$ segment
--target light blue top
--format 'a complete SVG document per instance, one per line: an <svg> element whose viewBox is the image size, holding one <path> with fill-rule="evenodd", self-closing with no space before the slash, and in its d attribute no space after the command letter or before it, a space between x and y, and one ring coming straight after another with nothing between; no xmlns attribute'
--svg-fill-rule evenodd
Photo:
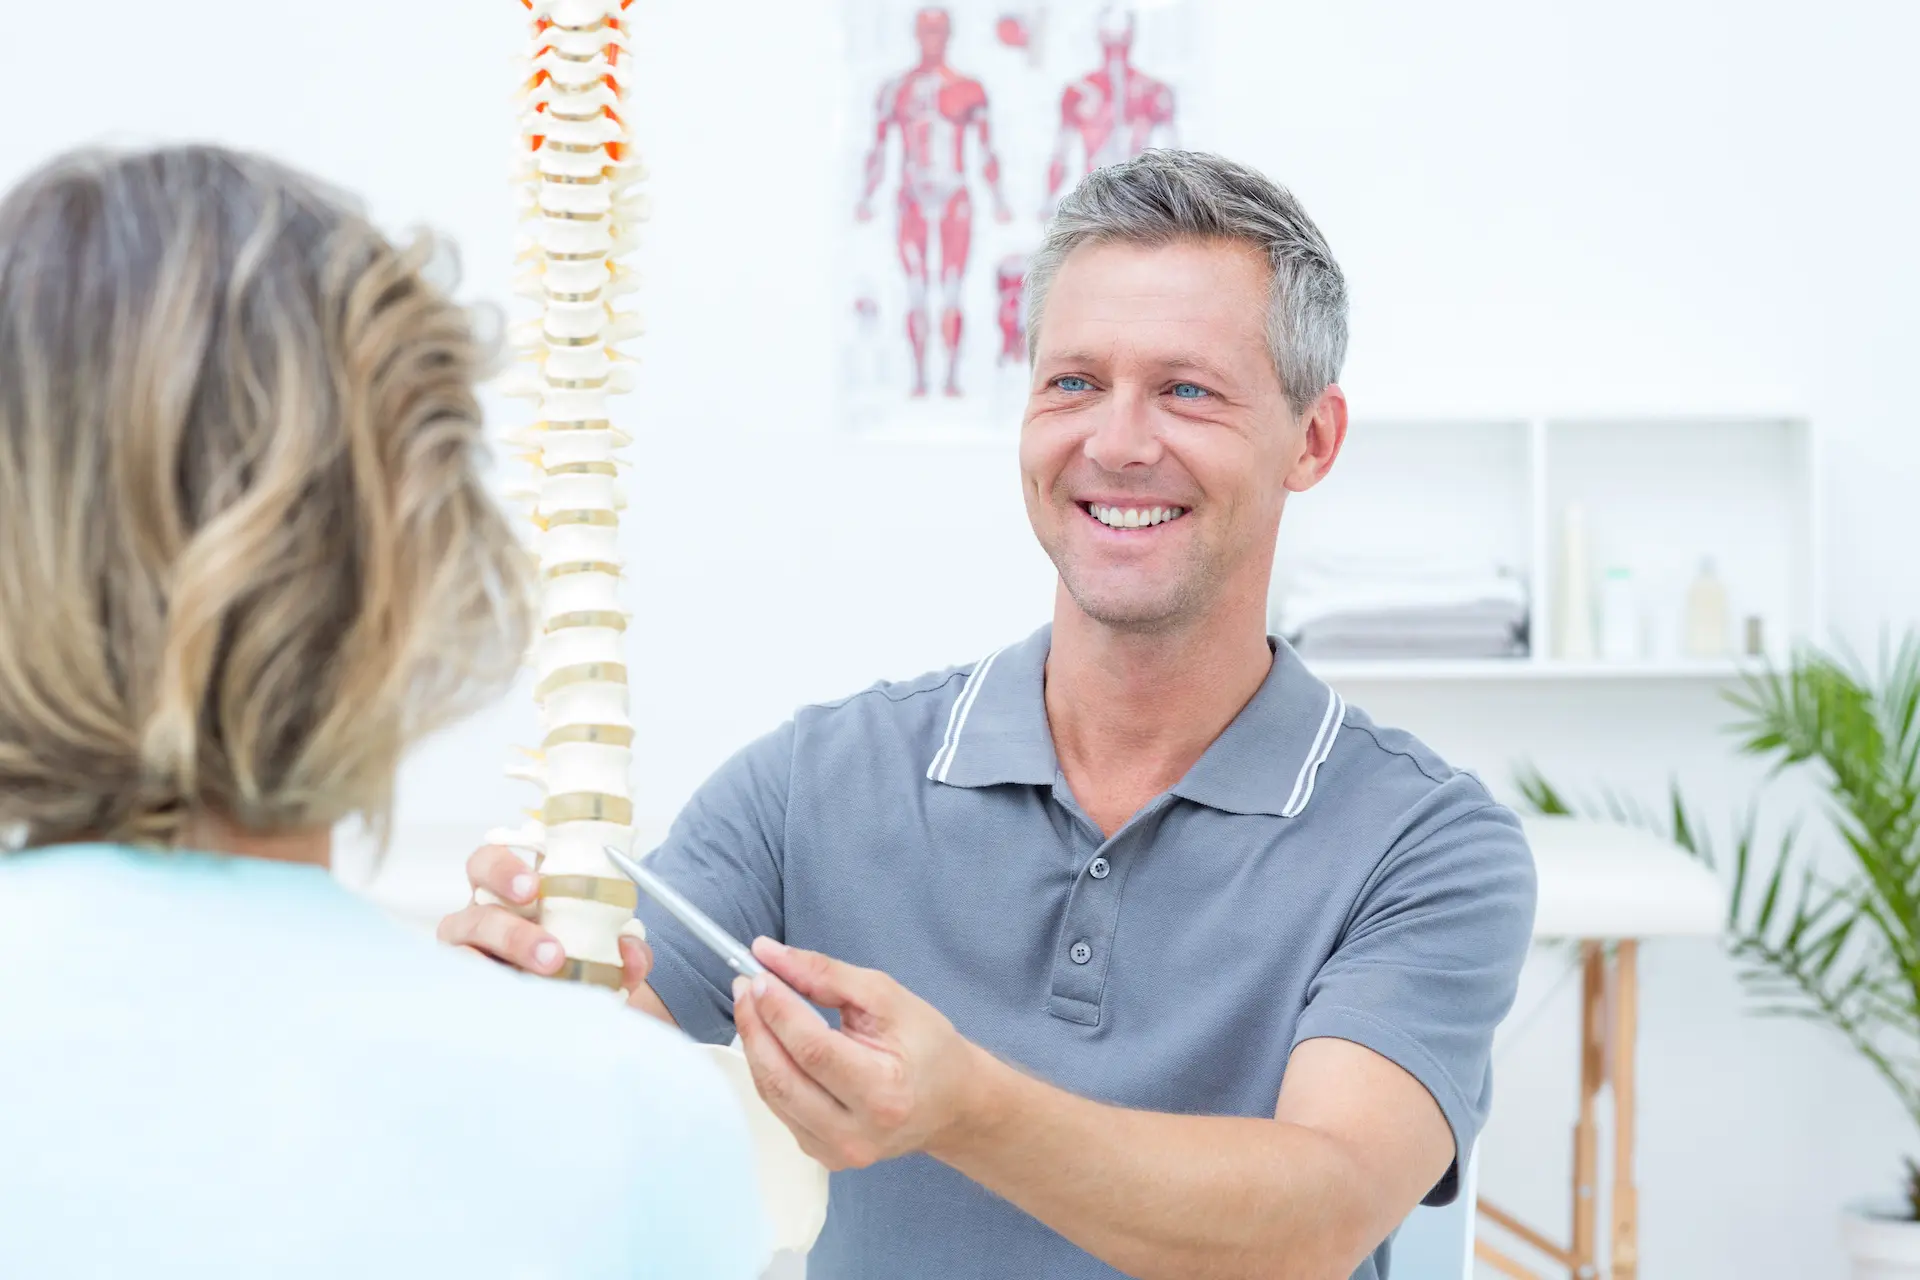
<svg viewBox="0 0 1920 1280"><path fill-rule="evenodd" d="M0 857L0 1277L451 1277L747 1280L757 1274L764 1241L745 1123L723 1080L686 1037L591 990L517 976L412 933L345 891L319 868L195 854L148 854L107 846L73 846Z"/></svg>

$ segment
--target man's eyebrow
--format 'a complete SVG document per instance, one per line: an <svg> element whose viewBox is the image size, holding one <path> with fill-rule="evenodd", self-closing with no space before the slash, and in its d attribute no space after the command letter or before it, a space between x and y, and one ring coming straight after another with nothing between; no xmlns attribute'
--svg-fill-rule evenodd
<svg viewBox="0 0 1920 1280"><path fill-rule="evenodd" d="M1156 361L1156 366L1167 371L1181 371L1198 373L1209 379L1229 384L1237 383L1240 379L1228 368L1199 354L1181 353L1166 356Z"/></svg>
<svg viewBox="0 0 1920 1280"><path fill-rule="evenodd" d="M1085 351L1048 352L1044 351L1039 354L1036 363L1049 365L1066 364L1086 366L1103 363L1104 357Z"/></svg>

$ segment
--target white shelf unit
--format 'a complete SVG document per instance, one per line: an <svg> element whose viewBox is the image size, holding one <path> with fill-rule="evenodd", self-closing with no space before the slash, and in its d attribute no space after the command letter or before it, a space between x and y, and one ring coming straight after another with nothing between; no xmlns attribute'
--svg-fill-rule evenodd
<svg viewBox="0 0 1920 1280"><path fill-rule="evenodd" d="M1315 669L1336 682L1534 680L1731 680L1784 659L1793 646L1824 635L1820 450L1811 422L1788 414L1670 415L1573 414L1459 419L1364 419L1353 422L1344 451L1330 477L1309 493L1293 495L1282 522L1272 597L1277 606L1296 566L1326 557L1505 565L1526 576L1531 600L1530 654L1525 658L1476 660L1316 660ZM1642 622L1643 656L1631 662L1561 660L1553 630L1562 514L1571 502L1584 507L1594 582L1611 566L1630 569ZM1703 559L1711 558L1728 597L1730 657L1709 661L1687 659L1682 652L1686 591ZM1762 618L1765 656L1744 657L1745 618Z"/></svg>
<svg viewBox="0 0 1920 1280"><path fill-rule="evenodd" d="M1579 662L1519 658L1511 659L1316 659L1309 666L1326 681L1341 683L1372 680L1385 682L1522 680L1527 681L1581 680L1644 681L1687 680L1732 682L1765 670L1765 660L1744 660L1611 663L1599 661Z"/></svg>

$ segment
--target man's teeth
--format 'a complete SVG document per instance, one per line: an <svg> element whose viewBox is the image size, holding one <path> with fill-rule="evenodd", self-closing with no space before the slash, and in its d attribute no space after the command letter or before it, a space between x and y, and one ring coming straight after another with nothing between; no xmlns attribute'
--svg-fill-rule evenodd
<svg viewBox="0 0 1920 1280"><path fill-rule="evenodd" d="M1111 507L1099 504L1089 504L1089 510L1096 520L1111 527L1120 528L1143 528L1175 519L1185 514L1186 509L1178 507L1130 508Z"/></svg>

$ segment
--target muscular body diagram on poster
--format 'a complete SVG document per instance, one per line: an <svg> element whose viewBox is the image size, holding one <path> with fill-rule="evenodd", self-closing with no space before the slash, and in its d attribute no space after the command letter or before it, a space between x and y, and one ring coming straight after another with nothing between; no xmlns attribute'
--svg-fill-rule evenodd
<svg viewBox="0 0 1920 1280"><path fill-rule="evenodd" d="M1062 0L988 11L967 3L932 5L899 0L843 0L850 53L841 168L850 194L841 214L842 380L849 420L856 430L922 436L1013 430L1026 394L1024 266L1062 194L1091 169L1132 158L1151 146L1193 145L1183 125L1193 72L1191 5L1185 0L1157 4Z"/></svg>

